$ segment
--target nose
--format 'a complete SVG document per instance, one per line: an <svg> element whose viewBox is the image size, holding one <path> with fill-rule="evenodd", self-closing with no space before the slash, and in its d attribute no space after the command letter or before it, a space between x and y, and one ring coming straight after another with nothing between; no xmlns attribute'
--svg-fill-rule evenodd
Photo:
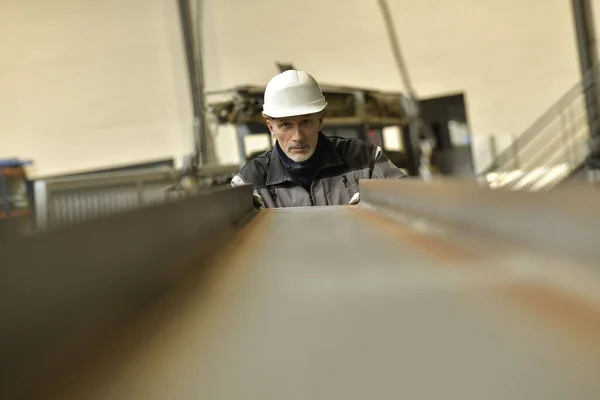
<svg viewBox="0 0 600 400"><path fill-rule="evenodd" d="M300 124L295 124L293 130L292 140L297 141L301 141L303 138L303 134Z"/></svg>

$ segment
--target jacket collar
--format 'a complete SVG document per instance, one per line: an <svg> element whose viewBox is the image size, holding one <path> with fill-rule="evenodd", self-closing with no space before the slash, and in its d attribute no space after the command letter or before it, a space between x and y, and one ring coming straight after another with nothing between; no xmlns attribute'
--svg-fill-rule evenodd
<svg viewBox="0 0 600 400"><path fill-rule="evenodd" d="M325 169L338 166L343 165L343 160L328 137L321 132L319 132L318 150L321 154L322 159L321 164L316 170L315 175L319 173ZM292 181L294 180L278 154L277 149L273 149L270 154L270 160L266 183L268 185L274 185L282 183L286 181Z"/></svg>

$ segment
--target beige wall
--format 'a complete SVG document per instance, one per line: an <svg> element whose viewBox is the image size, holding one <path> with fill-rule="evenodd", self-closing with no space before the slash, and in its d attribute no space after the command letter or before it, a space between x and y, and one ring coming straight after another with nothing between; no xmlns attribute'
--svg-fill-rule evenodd
<svg viewBox="0 0 600 400"><path fill-rule="evenodd" d="M30 172L34 177L92 170L180 156L191 150L191 110L176 1L154 0L0 0L0 157L15 156L31 159L36 163Z"/></svg>
<svg viewBox="0 0 600 400"><path fill-rule="evenodd" d="M175 0L20 0L0 0L0 157L17 156L35 160L35 176L69 173L179 156L191 150L191 107ZM510 135L518 134L579 79L577 57L569 0L389 0L403 52L418 95L425 97L464 91L479 165L486 164L487 136L493 134L506 144ZM274 61L291 62L315 75L321 82L367 86L387 90L402 89L376 0L307 0L303 2L278 0L203 0L205 82L208 90L226 88L238 84L265 84L276 71ZM221 162L239 162L233 129L221 129L216 137ZM600 19L600 5L595 4L596 19Z"/></svg>
<svg viewBox="0 0 600 400"><path fill-rule="evenodd" d="M476 155L479 164L485 164L487 135L494 134L502 139L521 132L578 80L578 62L569 0L388 0L392 10L401 46L418 95L425 97L457 92L465 92L471 129L478 148ZM292 62L297 68L308 70L321 82L360 85L383 89L402 89L402 84L391 54L377 0L307 0L300 2L261 0L205 0L205 72L207 89L219 89L243 83L265 84L276 71L274 61ZM228 134L220 134L222 142L232 141Z"/></svg>

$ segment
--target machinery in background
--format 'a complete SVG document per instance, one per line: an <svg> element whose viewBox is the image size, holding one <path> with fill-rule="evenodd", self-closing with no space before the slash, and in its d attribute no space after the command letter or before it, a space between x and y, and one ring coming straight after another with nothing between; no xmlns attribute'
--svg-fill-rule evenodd
<svg viewBox="0 0 600 400"><path fill-rule="evenodd" d="M323 85L321 87L328 104L325 110L325 121L323 131L326 135L356 138L385 148L388 156L395 165L408 171L409 175L418 175L418 158L416 154L414 141L411 137L408 99L404 94L397 92L385 92L354 87ZM240 161L246 162L258 153L248 154L245 139L250 135L268 134L262 114L264 87L256 86L238 86L229 90L207 93L213 100L207 102L208 112L217 125L230 124L235 125ZM402 145L399 151L387 149L383 132L387 127L397 127ZM270 147L274 144L269 140Z"/></svg>

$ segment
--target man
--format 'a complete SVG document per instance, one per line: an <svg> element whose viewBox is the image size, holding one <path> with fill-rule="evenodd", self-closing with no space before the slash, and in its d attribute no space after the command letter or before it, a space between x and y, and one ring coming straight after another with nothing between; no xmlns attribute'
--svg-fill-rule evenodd
<svg viewBox="0 0 600 400"><path fill-rule="evenodd" d="M359 179L392 179L406 177L404 173L389 161L380 147L356 139L338 138L329 138L322 133L324 110L327 104L320 87L312 76L302 71L288 70L272 78L266 88L264 96L263 115L270 133L275 139L275 148L248 162L231 181L232 187L252 183L257 207L291 207L355 204L359 201L358 188Z"/></svg>

